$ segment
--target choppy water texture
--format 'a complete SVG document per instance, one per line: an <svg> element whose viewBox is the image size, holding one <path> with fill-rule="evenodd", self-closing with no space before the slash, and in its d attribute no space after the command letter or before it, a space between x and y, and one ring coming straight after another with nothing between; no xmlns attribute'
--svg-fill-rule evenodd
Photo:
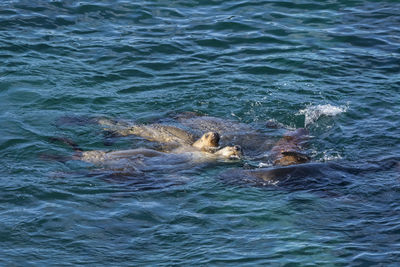
<svg viewBox="0 0 400 267"><path fill-rule="evenodd" d="M400 139L400 74L400 5L398 1L336 0L324 1L50 1L0 1L0 178L0 261L2 265L28 266L92 264L137 265L233 265L298 264L367 266L371 264L394 265L400 261ZM101 116L145 123L167 118L186 110L245 123L277 140L285 130L264 127L271 120L287 129L307 126L312 136L307 150L314 162L283 172L270 167L268 162L247 157L244 162L228 164L223 162L194 168L166 172L160 169L145 179L115 176L102 172L93 172L91 165L76 161L42 160L40 154L71 156L73 150L64 144L50 141L50 137L67 137L75 141L84 149L122 149L152 145L136 137L105 139L101 127L85 122L84 118ZM245 178L260 167L268 168L275 175L285 175L280 183L272 184Z"/></svg>

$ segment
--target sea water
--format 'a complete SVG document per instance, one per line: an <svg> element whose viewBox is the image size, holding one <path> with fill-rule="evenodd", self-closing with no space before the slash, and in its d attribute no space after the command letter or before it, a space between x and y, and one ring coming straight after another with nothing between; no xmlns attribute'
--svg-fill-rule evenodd
<svg viewBox="0 0 400 267"><path fill-rule="evenodd" d="M11 0L0 2L0 264L7 266L95 265L213 265L316 265L395 266L400 260L400 122L400 3L396 1L339 0L261 1L80 1ZM191 168L152 172L145 178L113 175L106 171L94 171L93 166L79 161L57 159L70 157L75 152L66 144L51 141L53 137L70 138L85 150L110 150L146 147L153 145L137 137L111 138L90 119L102 117L135 123L160 122L186 110L247 124L276 141L287 130L305 127L311 132L306 153L312 157L312 162L281 183L251 183L222 179L223 173L261 167L272 168L269 162L246 157L242 162L222 162ZM279 125L278 130L266 127L272 121ZM53 159L42 155L57 155Z"/></svg>

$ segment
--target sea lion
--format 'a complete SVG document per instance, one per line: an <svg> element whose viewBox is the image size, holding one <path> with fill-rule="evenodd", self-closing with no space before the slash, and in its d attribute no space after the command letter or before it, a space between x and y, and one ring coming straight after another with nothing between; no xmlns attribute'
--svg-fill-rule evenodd
<svg viewBox="0 0 400 267"><path fill-rule="evenodd" d="M167 153L144 148L125 150L121 150L108 152L99 150L79 152L75 153L74 159L93 164L97 172L103 172L111 174L114 176L135 177L149 177L155 174L175 174L182 170L188 170L206 163L221 162L229 162L242 158L241 148L237 146L233 146L220 149L213 153L204 151L194 151L179 153Z"/></svg>
<svg viewBox="0 0 400 267"><path fill-rule="evenodd" d="M215 148L219 146L220 135L216 132L209 131L196 140L196 135L190 133L180 128L173 126L160 124L136 125L126 126L126 123L115 122L111 120L103 119L99 119L98 123L109 128L113 132L122 136L135 135L143 138L147 140L161 143L176 147L179 146L191 146L197 149L206 151L207 150Z"/></svg>
<svg viewBox="0 0 400 267"><path fill-rule="evenodd" d="M157 157L164 157L166 158L172 155L177 157L186 158L185 160L199 163L217 160L219 159L224 160L240 159L242 156L242 151L240 146L228 146L215 151L216 152L196 151L188 151L181 153L167 153L145 148L111 151L109 152L100 150L86 151L77 151L73 158L79 160L99 165L109 162L125 160L136 159L138 156L143 158L144 157L150 158Z"/></svg>
<svg viewBox="0 0 400 267"><path fill-rule="evenodd" d="M240 146L228 146L221 148L216 148L208 150L200 150L193 146L182 146L168 153L145 148L110 151L95 150L91 151L84 151L76 144L72 141L66 138L52 138L51 141L60 141L69 145L74 149L75 153L70 159L84 161L114 172L132 175L140 174L143 171L149 171L153 170L164 171L167 169L174 172L178 169L186 169L192 165L210 162L221 161L228 161L236 159L241 159L243 155L242 150ZM212 134L202 136L208 140ZM64 161L68 161L63 157ZM199 141L204 141L200 139Z"/></svg>
<svg viewBox="0 0 400 267"><path fill-rule="evenodd" d="M273 158L273 165L286 166L296 164L305 163L309 161L310 157L302 153L304 141L308 139L308 132L305 128L300 128L294 131L286 133L274 146L271 150L271 154Z"/></svg>
<svg viewBox="0 0 400 267"><path fill-rule="evenodd" d="M331 195L351 183L346 179L353 173L351 172L359 170L358 168L348 168L333 162L318 163L310 162L309 163L286 166L273 166L264 168L248 169L239 169L235 168L226 170L219 175L219 177L224 183L237 185L263 187L270 187L293 191L302 190L307 190L307 192L313 192L320 193L326 196Z"/></svg>

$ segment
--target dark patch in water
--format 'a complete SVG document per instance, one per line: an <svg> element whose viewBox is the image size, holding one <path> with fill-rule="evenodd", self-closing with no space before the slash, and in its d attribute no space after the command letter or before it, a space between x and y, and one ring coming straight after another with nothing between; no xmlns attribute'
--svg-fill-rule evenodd
<svg viewBox="0 0 400 267"><path fill-rule="evenodd" d="M300 190L310 192L321 192L325 191L338 192L351 185L352 181L358 176L369 173L381 172L391 170L395 170L399 168L400 158L386 158L372 164L362 164L362 166L346 166L345 162L327 163L310 163L281 167L275 167L251 169L231 169L221 174L220 177L222 181L228 184L236 184L246 186L250 186L274 188L295 191Z"/></svg>

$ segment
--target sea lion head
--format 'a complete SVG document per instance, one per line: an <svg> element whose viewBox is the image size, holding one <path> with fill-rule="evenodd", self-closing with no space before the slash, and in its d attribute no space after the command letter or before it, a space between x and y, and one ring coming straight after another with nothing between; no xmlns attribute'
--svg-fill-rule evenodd
<svg viewBox="0 0 400 267"><path fill-rule="evenodd" d="M241 159L243 155L242 149L240 146L236 145L234 146L227 146L215 152L215 154L224 158L229 159Z"/></svg>
<svg viewBox="0 0 400 267"><path fill-rule="evenodd" d="M211 148L215 148L219 146L220 135L218 133L214 132L208 132L204 134L203 135L203 136L194 143L193 146L201 150L208 150Z"/></svg>

